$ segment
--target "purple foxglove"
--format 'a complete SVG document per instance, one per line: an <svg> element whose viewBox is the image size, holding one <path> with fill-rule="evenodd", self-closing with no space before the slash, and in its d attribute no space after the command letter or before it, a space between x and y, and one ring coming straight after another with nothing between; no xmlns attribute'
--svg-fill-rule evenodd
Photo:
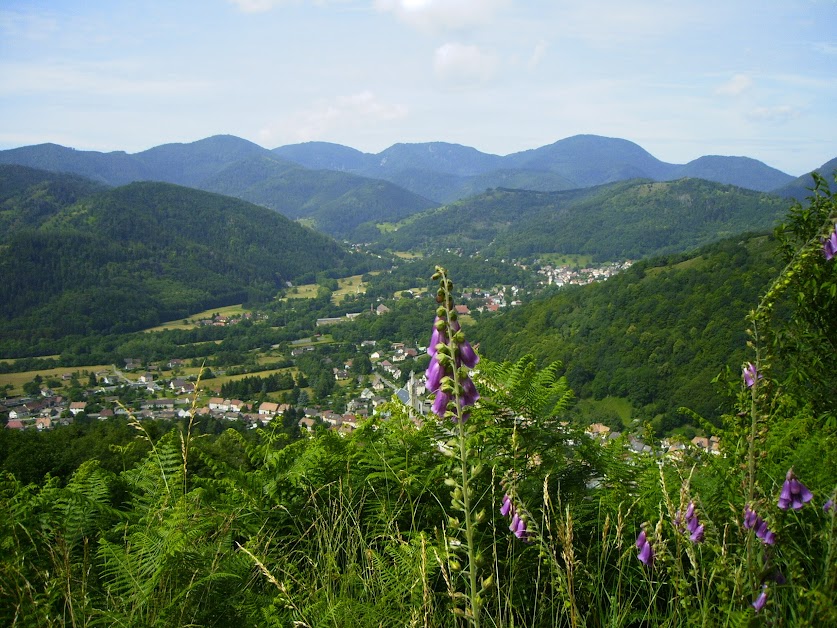
<svg viewBox="0 0 837 628"><path fill-rule="evenodd" d="M637 549L642 549L647 542L647 537L646 533L643 529L638 536L636 540L636 545Z"/></svg>
<svg viewBox="0 0 837 628"><path fill-rule="evenodd" d="M687 521L693 518L695 513L695 506L693 501L690 501L685 514L685 518Z"/></svg>
<svg viewBox="0 0 837 628"><path fill-rule="evenodd" d="M445 376L444 369L435 357L432 358L425 375L426 379L426 386L429 391L434 392L438 391L441 384L441 379Z"/></svg>
<svg viewBox="0 0 837 628"><path fill-rule="evenodd" d="M646 539L642 546L638 555L638 559L647 566L651 566L653 562L654 558L654 553L650 542Z"/></svg>
<svg viewBox="0 0 837 628"><path fill-rule="evenodd" d="M440 343L444 342L445 340L443 336L436 326L436 323L442 320L437 316L434 320L431 337L427 350L427 353L432 356L435 356L437 352L436 346Z"/></svg>
<svg viewBox="0 0 837 628"><path fill-rule="evenodd" d="M796 478L792 468L787 471L785 483L784 481L778 502L778 507L783 510L787 510L790 506L797 511L813 498L811 491L802 483Z"/></svg>
<svg viewBox="0 0 837 628"><path fill-rule="evenodd" d="M695 526L694 530L690 530L690 540L694 543L702 543L704 536L704 524L699 525ZM697 523L697 518L693 520Z"/></svg>
<svg viewBox="0 0 837 628"><path fill-rule="evenodd" d="M827 513L830 512L835 509L835 505L833 497L832 499L827 500L823 506L823 511Z"/></svg>
<svg viewBox="0 0 837 628"><path fill-rule="evenodd" d="M431 410L440 417L444 418L450 398L450 394L438 390L436 394Z"/></svg>
<svg viewBox="0 0 837 628"><path fill-rule="evenodd" d="M743 370L743 376L745 383L748 388L752 388L758 379L762 379L763 376L757 371L756 367L752 363L748 363Z"/></svg>
<svg viewBox="0 0 837 628"><path fill-rule="evenodd" d="M505 517L508 515L512 508L512 501L509 495L505 494L503 498L502 505L500 511L501 515Z"/></svg>
<svg viewBox="0 0 837 628"><path fill-rule="evenodd" d="M463 394L461 400L462 407L473 405L480 397L479 393L476 388L473 382L470 378L465 378L461 383Z"/></svg>
<svg viewBox="0 0 837 628"><path fill-rule="evenodd" d="M516 533L517 528L520 521L520 519L519 514L515 512L513 515L511 522L509 526L509 530L513 533Z"/></svg>
<svg viewBox="0 0 837 628"><path fill-rule="evenodd" d="M756 613L760 612L764 607L766 603L767 599L767 585L763 583L761 593L757 597L751 604L755 610Z"/></svg>
<svg viewBox="0 0 837 628"><path fill-rule="evenodd" d="M752 529L756 527L760 519L754 511L748 506L745 507L744 514L744 529Z"/></svg>
<svg viewBox="0 0 837 628"><path fill-rule="evenodd" d="M516 527L514 531L515 536L520 539L524 539L527 535L527 528L525 520L519 517Z"/></svg>
<svg viewBox="0 0 837 628"><path fill-rule="evenodd" d="M459 358L462 364L470 368L474 368L479 361L479 358L468 341L465 341L458 346L459 352Z"/></svg>
<svg viewBox="0 0 837 628"><path fill-rule="evenodd" d="M829 238L823 240L823 250L826 260L831 260L837 253L837 225L835 225L835 230L830 234Z"/></svg>

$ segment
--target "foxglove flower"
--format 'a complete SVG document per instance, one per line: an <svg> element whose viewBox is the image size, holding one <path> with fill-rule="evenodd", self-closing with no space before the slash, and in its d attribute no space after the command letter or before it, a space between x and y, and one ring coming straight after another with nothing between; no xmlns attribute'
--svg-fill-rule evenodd
<svg viewBox="0 0 837 628"><path fill-rule="evenodd" d="M503 498L502 504L500 510L501 516L508 516L509 512L512 510L513 506L511 498L508 494L505 494Z"/></svg>
<svg viewBox="0 0 837 628"><path fill-rule="evenodd" d="M827 513L831 512L831 511L835 510L835 505L834 500L832 497L831 499L827 500L823 506L823 511Z"/></svg>
<svg viewBox="0 0 837 628"><path fill-rule="evenodd" d="M427 389L434 392L438 390L441 384L441 380L445 375L444 370L440 363L437 359L432 358L425 375Z"/></svg>
<svg viewBox="0 0 837 628"><path fill-rule="evenodd" d="M427 351L431 359L425 374L427 390L436 395L431 410L441 418L448 416L458 423L465 423L469 418L471 413L465 409L474 405L480 396L473 381L468 375L467 369L473 368L479 360L477 355L469 343L465 340L460 325L450 310L450 299L440 295L437 300L446 302L446 306L440 306L434 321L430 340ZM452 401L456 402L449 414L449 407ZM444 294L444 289L440 287L440 293Z"/></svg>
<svg viewBox="0 0 837 628"><path fill-rule="evenodd" d="M701 543L704 538L704 525L699 523L694 502L690 501L684 515L678 510L675 515L674 523L676 528L682 532L688 532L690 541L694 543Z"/></svg>
<svg viewBox="0 0 837 628"><path fill-rule="evenodd" d="M528 540L529 533L528 533L525 519L519 517L517 524L513 532L518 539L524 540Z"/></svg>
<svg viewBox="0 0 837 628"><path fill-rule="evenodd" d="M785 483L784 481L778 502L778 507L784 511L791 507L795 510L801 509L805 503L809 502L814 497L809 489L796 478L792 468L787 471Z"/></svg>
<svg viewBox="0 0 837 628"><path fill-rule="evenodd" d="M830 235L828 239L823 239L823 250L826 260L831 260L837 253L837 223L835 229Z"/></svg>
<svg viewBox="0 0 837 628"><path fill-rule="evenodd" d="M764 607L766 603L767 599L767 585L763 584L760 594L757 597L751 604L755 610L756 613L760 612Z"/></svg>
<svg viewBox="0 0 837 628"><path fill-rule="evenodd" d="M743 369L743 376L745 383L748 388L752 388L759 379L762 379L763 376L757 371L756 366L749 362Z"/></svg>
<svg viewBox="0 0 837 628"><path fill-rule="evenodd" d="M517 538L528 542L532 534L529 530L525 518L520 514L511 497L506 493L503 498L500 510L501 515L505 517L510 515L511 519L509 529Z"/></svg>
<svg viewBox="0 0 837 628"><path fill-rule="evenodd" d="M769 530L767 523L752 510L749 505L745 507L744 516L744 528L754 530L758 538L766 545L774 545L776 540L775 533Z"/></svg>
<svg viewBox="0 0 837 628"><path fill-rule="evenodd" d="M636 540L636 545L639 550L638 559L645 565L650 567L652 565L654 558L654 554L653 549L645 531L643 529Z"/></svg>

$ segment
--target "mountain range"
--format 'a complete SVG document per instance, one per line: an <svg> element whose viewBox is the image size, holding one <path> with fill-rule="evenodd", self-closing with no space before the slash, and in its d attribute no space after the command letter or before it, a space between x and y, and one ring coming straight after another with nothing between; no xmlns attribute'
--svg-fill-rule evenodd
<svg viewBox="0 0 837 628"><path fill-rule="evenodd" d="M699 178L762 192L769 191L797 198L804 197L810 184L810 175L799 179L747 157L704 156L683 165L664 163L630 140L580 134L543 147L502 156L487 154L470 147L441 142L394 145L374 155L341 145L319 142L289 145L269 150L236 136L220 135L185 144L165 144L138 153L81 151L52 144L45 144L0 151L0 164L16 164L53 171L75 173L112 187L145 180L166 182L230 195L271 208L337 238L360 241L376 237L378 223L398 221L419 212L496 188L519 189L545 192L579 189L636 178L665 181L687 177ZM819 169L830 175L829 163Z"/></svg>

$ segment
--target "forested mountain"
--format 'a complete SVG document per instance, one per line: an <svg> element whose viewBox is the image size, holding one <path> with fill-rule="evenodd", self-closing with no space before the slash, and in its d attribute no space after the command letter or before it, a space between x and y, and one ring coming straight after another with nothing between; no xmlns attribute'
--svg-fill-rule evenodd
<svg viewBox="0 0 837 628"><path fill-rule="evenodd" d="M449 247L501 257L526 257L546 253L580 254L591 255L600 261L632 259L690 249L734 234L773 227L785 212L787 201L770 195L697 179L684 179L672 182L636 180L562 192L543 192L497 189L412 217L386 235L384 241L396 249L440 250Z"/></svg>
<svg viewBox="0 0 837 628"><path fill-rule="evenodd" d="M495 360L513 360L532 353L543 366L557 360L563 363L570 386L581 399L611 396L629 399L636 415L652 420L660 434L690 420L677 412L679 407L688 407L709 419L717 421L722 398L711 380L728 365L738 366L746 357L745 318L778 270L775 241L767 235L728 239L691 253L644 261L602 283L565 288L548 298L541 299L480 323L471 333L479 340L483 355ZM615 415L585 417L588 421L599 420L613 423Z"/></svg>
<svg viewBox="0 0 837 628"><path fill-rule="evenodd" d="M313 170L282 159L272 152L246 140L232 136L215 136L187 144L168 144L130 155L123 152L103 153L92 151L78 151L52 144L25 147L0 152L0 164L16 164L58 172L75 173L108 185L118 185L141 180L161 181L221 193L268 207L294 219L305 219L317 229L335 237L363 239L375 230L367 227L357 234L354 230L365 223L396 220L437 204L387 182L331 170Z"/></svg>
<svg viewBox="0 0 837 628"><path fill-rule="evenodd" d="M810 195L814 185L814 181L811 173L798 177L798 178L775 190L774 193L783 197L790 198L803 202ZM823 177L833 187L835 174L837 176L837 157L827 162L812 172Z"/></svg>
<svg viewBox="0 0 837 628"><path fill-rule="evenodd" d="M96 192L104 191L107 187L80 176L50 172L21 166L0 166L0 243L20 230L36 228L62 208Z"/></svg>
<svg viewBox="0 0 837 628"><path fill-rule="evenodd" d="M201 188L240 198L275 210L292 219L304 219L316 229L334 237L362 241L377 238L375 223L401 219L435 206L435 203L388 182L330 170L310 170L269 157L259 156L232 165L203 181Z"/></svg>
<svg viewBox="0 0 837 628"><path fill-rule="evenodd" d="M661 181L695 177L760 191L768 191L790 182L792 177L759 161L743 157L702 157L684 165L662 162L636 144L627 140L590 135L578 135L538 148L502 156L482 153L472 148L439 142L412 144L397 144L375 155L320 142L312 142L275 148L273 153L308 167L335 169L387 180L418 194L445 203L494 187L553 191L592 186L635 178L646 178Z"/></svg>
<svg viewBox="0 0 837 628"><path fill-rule="evenodd" d="M201 309L245 301L271 299L286 280L313 279L316 272L331 270L336 277L366 270L365 262L344 250L331 239L295 223L269 209L227 197L168 184L144 182L82 196L83 187L96 188L73 177L56 177L48 172L39 174L16 167L1 167L0 181L25 180L17 185L18 194L4 201L1 213L3 224L14 226L3 234L4 253L0 261L3 338L7 341L6 356L16 339L30 347L39 339L94 332L131 331L176 318ZM44 197L43 189L67 191L63 198L52 197L40 207L45 213L20 225L34 200Z"/></svg>

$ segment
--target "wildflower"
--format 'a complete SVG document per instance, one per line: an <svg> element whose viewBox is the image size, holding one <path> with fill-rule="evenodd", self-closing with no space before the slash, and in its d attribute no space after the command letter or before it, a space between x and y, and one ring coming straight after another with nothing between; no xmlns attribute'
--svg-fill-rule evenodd
<svg viewBox="0 0 837 628"><path fill-rule="evenodd" d="M813 496L809 489L796 478L791 467L787 472L785 481L783 484L778 503L778 507L784 511L791 507L795 510L801 509L805 503L811 500Z"/></svg>
<svg viewBox="0 0 837 628"><path fill-rule="evenodd" d="M640 532L636 541L636 545L639 550L638 558L645 566L651 566L654 559L654 554L653 549L645 531L644 530Z"/></svg>
<svg viewBox="0 0 837 628"><path fill-rule="evenodd" d="M752 510L748 504L744 511L744 528L754 530L758 538L766 545L774 545L776 540L775 533L769 530L767 523Z"/></svg>
<svg viewBox="0 0 837 628"><path fill-rule="evenodd" d="M762 374L758 372L756 366L749 362L743 369L743 376L745 383L748 388L752 388L755 384L757 380L762 379Z"/></svg>
<svg viewBox="0 0 837 628"><path fill-rule="evenodd" d="M703 541L704 533L704 525L700 524L695 509L694 502L690 502L685 514L686 528L690 534L690 540L694 543L699 543Z"/></svg>
<svg viewBox="0 0 837 628"><path fill-rule="evenodd" d="M473 406L480 396L467 371L478 363L479 358L470 344L465 339L454 313L449 310L453 305L439 306L434 319L431 336L427 351L432 358L425 374L427 390L436 395L431 410L441 418L452 415L455 422L465 423L471 414L464 409ZM449 405L455 400L452 409ZM449 414L449 409L454 410Z"/></svg>
<svg viewBox="0 0 837 628"><path fill-rule="evenodd" d="M823 506L823 511L827 513L832 511L835 510L835 505L834 500L835 499L831 498L825 502Z"/></svg>
<svg viewBox="0 0 837 628"><path fill-rule="evenodd" d="M767 599L767 583L762 584L762 588L760 593L758 596L751 604L755 610L756 613L760 612L764 607L766 603Z"/></svg>
<svg viewBox="0 0 837 628"><path fill-rule="evenodd" d="M508 494L505 494L502 503L501 507L500 512L503 517L508 516L509 512L512 510L513 506L511 498Z"/></svg>
<svg viewBox="0 0 837 628"><path fill-rule="evenodd" d="M524 540L528 540L529 534L527 530L526 520L523 518L518 518L517 524L513 532L518 539Z"/></svg>
<svg viewBox="0 0 837 628"><path fill-rule="evenodd" d="M823 239L823 250L826 260L831 260L837 253L837 224L835 224L835 229L830 235L828 239Z"/></svg>
<svg viewBox="0 0 837 628"><path fill-rule="evenodd" d="M528 542L531 535L524 517L520 513L514 503L510 495L504 494L500 511L502 517L511 516L511 521L509 527L509 531L513 533L517 538Z"/></svg>

